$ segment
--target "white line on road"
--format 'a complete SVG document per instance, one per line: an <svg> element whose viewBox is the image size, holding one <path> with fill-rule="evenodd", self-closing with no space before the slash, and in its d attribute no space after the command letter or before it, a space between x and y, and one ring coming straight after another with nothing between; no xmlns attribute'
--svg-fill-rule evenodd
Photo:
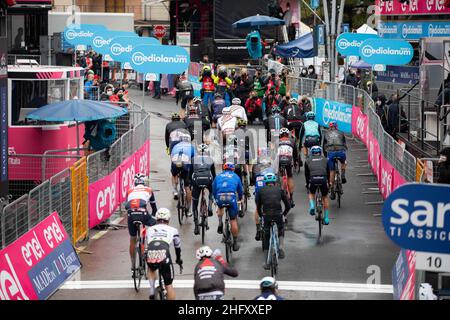
<svg viewBox="0 0 450 320"><path fill-rule="evenodd" d="M361 284L353 283L319 282L293 281L278 281L280 290L297 291L341 292L348 293L374 293L391 294L393 293L393 289L392 285ZM65 283L60 289L76 289L80 290L89 289L129 289L134 288L133 281L131 280L111 280L107 281L70 281ZM227 289L259 289L259 280L225 280ZM179 288L192 289L194 282L193 280L174 280L173 284L175 288ZM150 287L148 281L143 281L141 287L146 288Z"/></svg>

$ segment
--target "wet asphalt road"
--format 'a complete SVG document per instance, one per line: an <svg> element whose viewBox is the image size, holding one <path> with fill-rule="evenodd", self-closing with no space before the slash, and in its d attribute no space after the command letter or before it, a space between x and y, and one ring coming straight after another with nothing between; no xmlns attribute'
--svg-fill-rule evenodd
<svg viewBox="0 0 450 320"><path fill-rule="evenodd" d="M286 258L280 261L278 278L282 295L289 299L392 299L391 271L400 250L385 235L381 222L380 205L365 205L366 202L382 200L380 194L362 194L377 186L366 183L376 180L373 176L357 176L371 172L367 164L367 152L362 144L351 140L348 154L349 162L346 178L350 181L345 185L342 208L337 208L336 200L332 202L330 213L331 225L325 226L322 242L317 241L318 230L317 223L307 212L308 201L304 184L304 171L296 177L295 207L289 215L289 226L285 236ZM82 272L75 277L76 283L70 282L53 295L52 299L148 299L148 290L144 286L138 294L132 288L128 250L128 230L124 229L103 231L92 230L86 249L93 254L79 254L83 265ZM172 199L169 169L170 160L165 152L164 129L170 114L178 109L173 98L165 97L160 101L146 97L146 109L152 113L151 129L151 185L154 189L158 207L168 207L173 213L172 225L179 228L176 216L176 203ZM233 255L233 263L240 275L227 284L227 299L252 299L257 293L257 281L270 273L262 268L264 259L260 243L254 240L255 231L253 213L255 206L252 196L247 214L239 221L241 249ZM182 257L184 261L184 272L179 276L179 268L175 265L177 299L193 299L192 282L195 263L195 251L201 244L201 237L193 235L193 225L191 217L180 229L182 241ZM210 228L206 237L207 245L225 251L220 236L216 233L217 219L214 215L210 221ZM142 102L140 93L135 102ZM120 223L126 226L126 217ZM380 287L365 284L381 284Z"/></svg>

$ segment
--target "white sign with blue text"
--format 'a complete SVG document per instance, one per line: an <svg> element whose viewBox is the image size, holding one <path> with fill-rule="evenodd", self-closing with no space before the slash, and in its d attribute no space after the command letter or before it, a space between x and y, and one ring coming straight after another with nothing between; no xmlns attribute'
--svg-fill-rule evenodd
<svg viewBox="0 0 450 320"><path fill-rule="evenodd" d="M383 226L389 238L395 243L403 248L417 251L450 254L450 186L445 185L423 184L412 183L404 185L396 189L386 200L384 204L382 213Z"/></svg>

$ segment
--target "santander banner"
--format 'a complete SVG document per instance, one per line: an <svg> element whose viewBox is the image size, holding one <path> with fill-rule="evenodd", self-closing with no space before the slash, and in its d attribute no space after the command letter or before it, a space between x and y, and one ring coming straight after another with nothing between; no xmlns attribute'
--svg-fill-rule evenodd
<svg viewBox="0 0 450 320"><path fill-rule="evenodd" d="M89 228L93 228L109 218L115 211L127 198L127 191L133 184L134 175L138 172L143 173L148 176L150 172L150 142L148 139L141 148L128 158L121 163L120 166L109 175L98 181L89 185Z"/></svg>
<svg viewBox="0 0 450 320"><path fill-rule="evenodd" d="M77 255L63 226L57 213L55 212L36 226L4 249L0 251L0 300L42 300L46 299L50 296L75 272L81 268L80 262Z"/></svg>
<svg viewBox="0 0 450 320"><path fill-rule="evenodd" d="M380 13L382 15L413 15L424 14L422 15L431 14L450 14L450 7L446 7L444 4L445 0L409 0L409 4L401 2L397 0L376 0L375 4L379 7Z"/></svg>

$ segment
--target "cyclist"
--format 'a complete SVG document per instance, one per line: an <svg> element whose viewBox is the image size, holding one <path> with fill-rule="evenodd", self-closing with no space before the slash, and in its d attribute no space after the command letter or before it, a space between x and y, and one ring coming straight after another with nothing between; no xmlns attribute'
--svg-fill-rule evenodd
<svg viewBox="0 0 450 320"><path fill-rule="evenodd" d="M260 281L260 286L261 294L254 299L255 300L283 300L285 299L278 295L278 284L274 278L272 277L265 277Z"/></svg>
<svg viewBox="0 0 450 320"><path fill-rule="evenodd" d="M305 114L306 121L304 123L304 154L306 158L308 155L308 149L312 147L313 146L319 146L322 139L320 128L319 124L315 121L315 113L313 112L309 112Z"/></svg>
<svg viewBox="0 0 450 320"><path fill-rule="evenodd" d="M336 169L334 159L338 159L342 165L342 169L341 176L343 185L347 182L345 173L347 164L346 161L346 152L347 148L345 136L343 133L338 130L337 122L332 121L328 124L330 129L324 136L324 149L326 152L328 160L328 164L330 169L330 199L334 200L336 196L335 192L334 183Z"/></svg>
<svg viewBox="0 0 450 320"><path fill-rule="evenodd" d="M236 131L237 143L238 148L244 148L245 156L245 163L241 163L244 167L243 174L246 180L249 173L253 172L252 171L252 166L254 162L254 146L253 142L255 141L252 132L247 130L247 121L242 119L238 119L237 124L238 128L242 131ZM250 197L248 190L247 191L247 197Z"/></svg>
<svg viewBox="0 0 450 320"><path fill-rule="evenodd" d="M199 130L197 129L203 128L203 122L202 118L199 114L198 106L194 104L190 104L188 107L188 115L185 117L184 122L191 136L191 140L194 140L197 134L203 134L196 131ZM200 98L196 97L192 100L195 101Z"/></svg>
<svg viewBox="0 0 450 320"><path fill-rule="evenodd" d="M189 132L187 132L187 128L185 122L181 121L181 118L179 114L175 112L176 113L172 113L171 118L172 121L167 124L165 130L165 134L166 152L170 152L174 145L176 145L181 139L181 135L184 134L189 134Z"/></svg>
<svg viewBox="0 0 450 320"><path fill-rule="evenodd" d="M226 102L222 96L221 94L217 93L215 94L215 98L213 102L211 107L212 111L212 127L216 127L217 122L218 120L222 115L222 110L227 106Z"/></svg>
<svg viewBox="0 0 450 320"><path fill-rule="evenodd" d="M272 141L272 136L275 137L279 136L279 132L281 128L285 128L288 127L288 123L286 119L281 115L280 116L281 108L277 106L273 106L272 109L272 115L269 117L268 122L268 126L267 137L268 141Z"/></svg>
<svg viewBox="0 0 450 320"><path fill-rule="evenodd" d="M309 190L310 214L315 216L315 193L319 187L321 191L325 214L324 221L325 226L329 224L329 210L328 191L329 193L328 185L329 167L327 159L322 155L322 148L319 146L313 146L311 149L311 155L307 159L305 163L305 179L307 183L307 187Z"/></svg>
<svg viewBox="0 0 450 320"><path fill-rule="evenodd" d="M181 117L184 118L186 108L188 101L192 96L194 92L194 89L192 84L187 78L184 72L181 77L179 79L176 85L176 87L178 90L177 105L179 100L181 100Z"/></svg>
<svg viewBox="0 0 450 320"><path fill-rule="evenodd" d="M217 126L221 133L224 144L226 141L227 136L232 135L233 135L236 129L237 123L237 119L235 116L231 115L231 112L229 108L224 108L222 112L222 116L219 118L217 122Z"/></svg>
<svg viewBox="0 0 450 320"><path fill-rule="evenodd" d="M248 121L246 112L245 108L241 106L241 99L237 98L233 98L232 101L232 105L229 107L225 109L229 110L228 109L230 110L230 114L238 119L242 119L246 121L247 122Z"/></svg>
<svg viewBox="0 0 450 320"><path fill-rule="evenodd" d="M217 214L219 221L219 225L217 231L219 234L223 234L223 221L224 207L229 206L230 221L231 227L231 232L233 236L233 251L239 251L239 245L237 239L239 232L237 221L238 207L237 205L236 192L238 196L238 201L242 201L243 189L242 183L238 176L234 172L236 166L232 163L228 162L223 165L223 172L214 179L213 186L213 192L218 208Z"/></svg>
<svg viewBox="0 0 450 320"><path fill-rule="evenodd" d="M300 100L299 105L301 109L302 114L304 115L308 112L312 111L312 107L311 102L307 96L305 95L303 95Z"/></svg>
<svg viewBox="0 0 450 320"><path fill-rule="evenodd" d="M171 214L167 208L160 208L156 214L156 225L147 228L147 254L148 276L150 287L150 292L149 300L155 300L155 290L156 270L159 270L164 281L168 300L175 300L175 292L172 285L174 277L173 263L172 262L170 252L170 245L173 243L176 255L176 263L182 267L183 262L181 258L181 242L178 230L176 228L169 226Z"/></svg>
<svg viewBox="0 0 450 320"><path fill-rule="evenodd" d="M263 216L264 224L263 229L264 227L265 240L263 246L264 250L268 250L270 234L270 225L272 221L277 224L279 241L279 258L282 259L285 257L284 246L284 219L291 208L289 201L286 194L277 183L278 179L276 175L272 173L267 173L264 177L265 186L260 189L256 196L256 204L258 213ZM265 263L264 267L266 270L270 269L270 266ZM281 201L284 205L284 212L282 208Z"/></svg>
<svg viewBox="0 0 450 320"><path fill-rule="evenodd" d="M284 109L283 116L288 122L288 126L289 130L294 131L296 140L298 142L302 141L303 123L303 113L297 99L293 98L289 100L288 106ZM299 161L299 165L302 166L302 161L300 157Z"/></svg>
<svg viewBox="0 0 450 320"><path fill-rule="evenodd" d="M130 188L127 193L127 201L125 207L127 211L128 227L130 238L130 244L129 251L132 264L133 266L133 259L138 229L134 222L139 221L143 223L143 225L150 226L155 224L155 221L149 213L148 206L150 204L153 216L157 213L157 208L154 194L152 188L146 186L146 177L142 174L139 173L134 176L134 187Z"/></svg>
<svg viewBox="0 0 450 320"><path fill-rule="evenodd" d="M291 136L289 129L285 128L281 128L279 139L278 150L279 170L283 167L286 169L287 181L290 195L291 207L294 207L293 194L295 190L295 182L293 176L293 164L298 162L298 151L296 147L295 137Z"/></svg>
<svg viewBox="0 0 450 320"><path fill-rule="evenodd" d="M178 200L178 194L177 190L178 180L178 176L184 181L184 185L186 193L187 203L187 208L190 209L192 195L191 193L190 186L192 162L195 155L195 150L194 146L190 143L190 137L183 136L181 142L174 146L171 152L171 165L172 183L174 200ZM189 209L188 216L193 216Z"/></svg>
<svg viewBox="0 0 450 320"><path fill-rule="evenodd" d="M194 230L194 234L196 235L200 234L199 226L198 221L198 211L199 199L201 192L203 188L207 188L209 192L208 212L208 216L213 216L212 209L213 196L212 191L212 183L216 176L215 166L213 160L209 155L208 149L208 145L204 144L200 144L198 148L198 154L194 158L192 168L192 183L193 187L192 192L193 205L194 223L195 225Z"/></svg>
<svg viewBox="0 0 450 320"><path fill-rule="evenodd" d="M217 249L213 252L209 246L203 246L196 251L196 257L199 261L194 270L194 294L197 300L222 300L224 295L225 289L224 274L233 277L238 277L238 271L234 268L230 267L223 258L219 249Z"/></svg>

